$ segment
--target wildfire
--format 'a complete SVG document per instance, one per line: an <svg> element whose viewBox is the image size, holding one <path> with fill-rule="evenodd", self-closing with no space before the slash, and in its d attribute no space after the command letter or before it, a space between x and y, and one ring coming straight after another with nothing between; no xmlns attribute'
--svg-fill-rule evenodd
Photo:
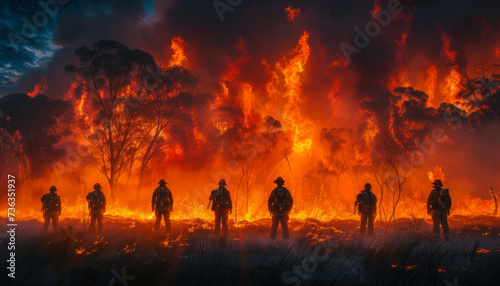
<svg viewBox="0 0 500 286"><path fill-rule="evenodd" d="M438 72L437 68L433 65L429 65L428 69L427 70L427 78L425 82L426 92L429 96L429 101L427 101L431 104L434 97L434 91L436 87Z"/></svg>
<svg viewBox="0 0 500 286"><path fill-rule="evenodd" d="M339 99L337 95L337 94L340 90L340 82L339 80L335 80L333 84L333 86L328 96L328 97L330 100L334 113L334 115L336 115L335 112L342 106L342 102Z"/></svg>
<svg viewBox="0 0 500 286"><path fill-rule="evenodd" d="M250 124L250 117L254 107L255 96L253 92L251 84L245 83L242 85L243 101L244 121L246 127L248 128Z"/></svg>
<svg viewBox="0 0 500 286"><path fill-rule="evenodd" d="M186 55L185 54L185 49L186 45L184 41L181 37L176 37L172 39L171 44L171 49L174 53L171 57L170 61L169 62L169 67L176 66L183 66L183 62L184 64L188 59Z"/></svg>
<svg viewBox="0 0 500 286"><path fill-rule="evenodd" d="M373 11L373 15L375 15L380 12L381 8L380 4L380 0L375 0Z"/></svg>
<svg viewBox="0 0 500 286"><path fill-rule="evenodd" d="M231 124L229 122L225 121L217 121L215 118L213 121L214 126L218 129L221 135L225 133L227 130L227 129L231 127Z"/></svg>
<svg viewBox="0 0 500 286"><path fill-rule="evenodd" d="M248 53L246 49L246 45L243 40L239 37L238 44L234 47L243 54L233 62L229 62L226 70L221 76L219 80L220 90L216 95L215 101L211 107L214 108L221 106L225 101L229 99L229 89L228 84L237 85L236 78L240 74L242 66L249 60Z"/></svg>
<svg viewBox="0 0 500 286"><path fill-rule="evenodd" d="M372 120L367 120L366 128L364 134L363 133L363 138L367 144L370 144L372 142L379 131L377 127L373 122Z"/></svg>
<svg viewBox="0 0 500 286"><path fill-rule="evenodd" d="M181 161L184 157L184 152L181 145L178 143L177 143L172 146L172 147L167 149L166 152L168 160L168 161L172 162L173 161Z"/></svg>
<svg viewBox="0 0 500 286"><path fill-rule="evenodd" d="M292 129L294 132L294 144L293 149L295 152L302 153L310 150L312 142L312 133L315 127L311 120L307 119L302 115L300 110L301 104L301 83L305 65L309 58L310 52L310 48L308 44L309 32L304 32L300 38L298 46L286 57L276 64L276 69L282 73L285 79L285 83L284 84L286 91L284 95L288 101L285 107L284 118L292 125ZM290 55L294 57L288 60L287 59Z"/></svg>
<svg viewBox="0 0 500 286"><path fill-rule="evenodd" d="M85 81L83 81L82 88L82 93L80 98L76 103L76 113L80 116L84 116L84 105L87 98L87 85ZM85 118L87 118L86 115Z"/></svg>
<svg viewBox="0 0 500 286"><path fill-rule="evenodd" d="M299 16L301 12L300 8L294 9L293 10L292 6L288 6L290 7L285 8L285 10L287 13L287 19L289 22L293 22Z"/></svg>
<svg viewBox="0 0 500 286"><path fill-rule="evenodd" d="M444 85L442 86L443 94L445 94L445 98L444 100L448 102L452 102L459 91L458 83L462 77L456 69L451 69L447 77L446 77ZM451 37L446 34L443 30L441 34L442 44L442 50L441 54L446 58L448 62L455 62L457 53L456 51L451 50L451 41L452 41Z"/></svg>
<svg viewBox="0 0 500 286"><path fill-rule="evenodd" d="M277 86L279 85L279 79L278 75L276 71L272 70L271 66L264 60L263 59L263 64L266 68L267 73L270 74L271 78L266 84L266 91L269 97L269 99L266 103L266 109L271 110L278 97L280 93L278 90Z"/></svg>
<svg viewBox="0 0 500 286"><path fill-rule="evenodd" d="M445 178L445 176L441 166L438 165L433 168L433 171L429 171L428 173L429 181L432 182L438 179L442 181L444 184Z"/></svg>
<svg viewBox="0 0 500 286"><path fill-rule="evenodd" d="M70 85L70 87L68 91L65 95L64 99L67 100L72 100L74 97L74 93L77 87L78 87L78 83L79 82L75 81Z"/></svg>
<svg viewBox="0 0 500 286"><path fill-rule="evenodd" d="M41 81L37 84L35 86L32 92L29 92L27 95L31 97L34 97L38 95L39 94L43 94L45 91L47 87L46 77L42 77Z"/></svg>

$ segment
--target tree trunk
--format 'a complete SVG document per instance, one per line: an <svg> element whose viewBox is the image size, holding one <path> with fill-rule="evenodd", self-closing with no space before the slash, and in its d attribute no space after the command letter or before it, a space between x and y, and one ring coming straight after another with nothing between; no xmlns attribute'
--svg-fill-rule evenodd
<svg viewBox="0 0 500 286"><path fill-rule="evenodd" d="M239 223L238 222L238 216L237 218L238 212L238 201L239 191L242 180L244 176L244 174L242 174L238 183L238 186L236 191L235 202L235 224Z"/></svg>

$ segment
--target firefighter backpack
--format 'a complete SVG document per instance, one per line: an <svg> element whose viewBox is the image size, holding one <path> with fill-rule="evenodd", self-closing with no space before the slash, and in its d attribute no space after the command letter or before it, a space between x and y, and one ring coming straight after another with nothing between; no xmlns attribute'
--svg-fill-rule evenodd
<svg viewBox="0 0 500 286"><path fill-rule="evenodd" d="M281 211L289 211L288 206L287 189L282 187L280 187L275 189L274 198L274 204L276 208L276 210Z"/></svg>
<svg viewBox="0 0 500 286"><path fill-rule="evenodd" d="M156 200L156 207L161 209L170 207L171 202L169 200L169 196L168 196L170 191L169 189L163 186L162 186L160 187L159 187Z"/></svg>

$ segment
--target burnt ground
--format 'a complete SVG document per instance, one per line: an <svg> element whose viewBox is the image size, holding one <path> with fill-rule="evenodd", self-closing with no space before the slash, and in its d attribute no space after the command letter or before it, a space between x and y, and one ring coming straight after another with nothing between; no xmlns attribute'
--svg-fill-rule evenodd
<svg viewBox="0 0 500 286"><path fill-rule="evenodd" d="M212 235L213 223L204 221L173 221L171 234L167 236L163 231L157 234L152 231L153 221L144 222L106 217L104 234L100 235L89 235L78 220L62 220L60 233L41 234L42 223L35 220L19 221L16 233L16 279L8 278L6 271L8 255L5 224L1 228L2 246L0 251L3 285L226 285L500 285L500 217L462 217L452 216L450 220L452 239L448 242L432 239L430 221L418 220L398 220L394 232L387 233L381 222L376 222L376 235L372 238L358 238L357 221L349 220L322 222L311 220L290 220L291 239L287 241L281 239L279 230L278 240L268 239L270 219L240 223L238 227L230 226L230 236L224 239Z"/></svg>

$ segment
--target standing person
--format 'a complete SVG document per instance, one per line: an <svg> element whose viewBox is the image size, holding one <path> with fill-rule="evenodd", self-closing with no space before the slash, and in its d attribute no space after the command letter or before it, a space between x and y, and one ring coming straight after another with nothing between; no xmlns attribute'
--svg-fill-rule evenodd
<svg viewBox="0 0 500 286"><path fill-rule="evenodd" d="M106 210L106 199L101 186L98 182L94 186L94 191L90 192L86 197L87 200L91 218L90 227L90 232L93 232L95 229L96 219L98 226L98 232L103 232L103 215Z"/></svg>
<svg viewBox="0 0 500 286"><path fill-rule="evenodd" d="M219 183L219 188L212 191L209 200L209 206L212 201L212 211L214 211L215 217L215 233L220 235L220 226L222 222L222 226L223 234L226 235L228 234L228 214L232 214L232 203L230 193L226 188L227 184L226 184L225 180L221 179Z"/></svg>
<svg viewBox="0 0 500 286"><path fill-rule="evenodd" d="M289 239L289 233L287 224L289 219L289 213L293 205L293 198L288 189L283 186L285 182L280 176L273 182L278 185L271 193L268 200L268 208L271 214L272 218L272 224L270 236L271 239L275 239L277 235L277 229L279 224L281 223L283 239Z"/></svg>
<svg viewBox="0 0 500 286"><path fill-rule="evenodd" d="M433 225L433 232L435 237L439 239L439 228L440 224L442 225L444 236L447 241L450 237L450 232L447 218L450 214L450 211L452 204L451 196L449 194L449 188L443 188L442 180L436 180L432 183L433 189L430 193L427 202L427 210L429 215L432 215Z"/></svg>
<svg viewBox="0 0 500 286"><path fill-rule="evenodd" d="M155 231L158 231L161 223L162 215L164 218L165 224L167 232L169 232L171 228L170 217L170 213L173 208L173 197L171 192L166 186L167 182L163 179L161 179L158 184L161 185L155 189L153 193L152 200L152 211L155 212L156 219L155 226Z"/></svg>
<svg viewBox="0 0 500 286"><path fill-rule="evenodd" d="M53 231L56 232L58 231L58 227L59 217L61 214L61 201L60 196L56 194L57 190L56 186L52 185L49 190L49 193L44 194L41 199L42 204L42 208L44 219L43 232L47 232L49 227L50 221L52 220Z"/></svg>
<svg viewBox="0 0 500 286"><path fill-rule="evenodd" d="M366 183L364 189L357 196L355 203L355 211L358 206L358 213L361 219L360 228L360 232L363 237L366 232L366 226L368 223L368 235L373 235L374 227L374 220L376 216L376 208L377 198L372 191L372 187L370 183Z"/></svg>

